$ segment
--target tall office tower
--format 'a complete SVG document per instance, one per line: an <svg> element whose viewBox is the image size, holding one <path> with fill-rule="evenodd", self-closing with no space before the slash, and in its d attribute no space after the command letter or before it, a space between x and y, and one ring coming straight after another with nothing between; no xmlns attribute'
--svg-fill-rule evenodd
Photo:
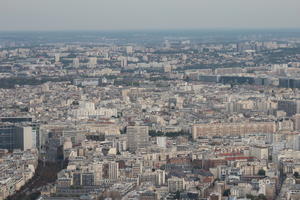
<svg viewBox="0 0 300 200"><path fill-rule="evenodd" d="M117 180L119 176L119 163L115 162L110 162L108 165L108 176L110 180Z"/></svg>
<svg viewBox="0 0 300 200"><path fill-rule="evenodd" d="M148 134L148 127L146 126L128 126L127 129L127 139L128 147L129 151L134 152L138 149L140 148L144 148L148 146L149 135Z"/></svg>
<svg viewBox="0 0 300 200"><path fill-rule="evenodd" d="M0 126L0 149L4 149L13 150L17 145L16 146L16 141L15 126L7 126L4 125Z"/></svg>
<svg viewBox="0 0 300 200"><path fill-rule="evenodd" d="M79 58L74 58L73 61L73 67L77 68L81 65L80 64Z"/></svg>
<svg viewBox="0 0 300 200"><path fill-rule="evenodd" d="M26 150L34 148L38 147L37 146L37 133L32 127L28 126L27 127L11 125L0 125L0 149L6 149L10 150L17 149Z"/></svg>
<svg viewBox="0 0 300 200"><path fill-rule="evenodd" d="M57 53L55 55L55 62L60 62L60 55L61 54Z"/></svg>
<svg viewBox="0 0 300 200"><path fill-rule="evenodd" d="M32 138L33 146L32 148L36 148L41 149L40 126L38 123L34 122L32 117L1 117L0 120L0 130L4 125L4 127L7 126L13 127L14 133L16 133L16 131L17 127L21 128L22 127L30 127L31 129ZM21 136L18 134L14 134L15 138L17 138ZM21 149L24 147L20 146L18 147L14 148L16 149ZM1 130L0 132L0 136L1 138ZM0 138L0 143L1 143L1 139ZM26 142L25 140L25 144L26 146ZM3 124L1 123L2 121L3 123ZM24 143L23 141L22 145Z"/></svg>

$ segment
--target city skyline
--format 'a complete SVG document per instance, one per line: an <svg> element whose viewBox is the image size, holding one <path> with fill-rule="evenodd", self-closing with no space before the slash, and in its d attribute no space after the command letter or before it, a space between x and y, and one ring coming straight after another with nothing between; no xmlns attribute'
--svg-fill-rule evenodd
<svg viewBox="0 0 300 200"><path fill-rule="evenodd" d="M208 200L300 200L300 23L300 0L254 0L250 1L236 0L151 0L89 0L85 1L55 0L0 0L0 200Z"/></svg>

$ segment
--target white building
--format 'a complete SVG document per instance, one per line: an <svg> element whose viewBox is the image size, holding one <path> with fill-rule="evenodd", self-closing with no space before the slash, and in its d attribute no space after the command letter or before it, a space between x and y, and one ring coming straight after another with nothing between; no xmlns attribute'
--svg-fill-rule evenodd
<svg viewBox="0 0 300 200"><path fill-rule="evenodd" d="M157 144L157 146L161 148L166 148L166 137L158 137L156 138Z"/></svg>
<svg viewBox="0 0 300 200"><path fill-rule="evenodd" d="M113 116L117 116L117 109L101 108L95 109L95 107L94 103L88 102L81 102L79 103L79 107L80 108L69 111L69 115L70 115L78 119L86 119L92 116L100 116L104 117L109 118Z"/></svg>

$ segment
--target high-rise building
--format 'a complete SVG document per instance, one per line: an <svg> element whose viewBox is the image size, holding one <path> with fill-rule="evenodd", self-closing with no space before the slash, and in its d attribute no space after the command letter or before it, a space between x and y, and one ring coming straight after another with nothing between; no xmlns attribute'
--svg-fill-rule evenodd
<svg viewBox="0 0 300 200"><path fill-rule="evenodd" d="M164 185L165 183L165 176L166 178L165 171L163 170L156 170L156 185Z"/></svg>
<svg viewBox="0 0 300 200"><path fill-rule="evenodd" d="M108 165L108 176L110 180L117 180L119 176L119 163L115 162L110 162Z"/></svg>
<svg viewBox="0 0 300 200"><path fill-rule="evenodd" d="M29 127L17 127L17 132L16 130L17 136L17 143L20 149L21 148L23 150L27 150L29 149L36 148L37 141L36 140L36 134L37 133L33 132L32 127L28 126Z"/></svg>
<svg viewBox="0 0 300 200"><path fill-rule="evenodd" d="M126 67L128 65L127 62L127 58L124 57L120 59L122 60L120 61L121 63L121 67Z"/></svg>
<svg viewBox="0 0 300 200"><path fill-rule="evenodd" d="M16 141L17 139L15 131L16 127L14 126L1 126L0 129L0 149L6 149L11 150L17 147Z"/></svg>
<svg viewBox="0 0 300 200"><path fill-rule="evenodd" d="M103 163L99 162L100 163L95 162L97 163L94 163L92 168L93 168L95 180L95 185L100 185L101 181L103 178Z"/></svg>
<svg viewBox="0 0 300 200"><path fill-rule="evenodd" d="M6 149L10 150L17 149L26 150L34 148L37 148L38 144L37 138L37 132L30 126L26 126L6 125L1 125L0 128L0 149Z"/></svg>
<svg viewBox="0 0 300 200"><path fill-rule="evenodd" d="M139 162L134 163L132 167L132 176L134 177L138 177L138 175L142 174L142 171L143 167L142 163L138 161Z"/></svg>
<svg viewBox="0 0 300 200"><path fill-rule="evenodd" d="M128 126L127 129L127 139L128 147L129 151L133 152L140 148L144 148L148 146L149 135L148 134L148 127L146 126Z"/></svg>

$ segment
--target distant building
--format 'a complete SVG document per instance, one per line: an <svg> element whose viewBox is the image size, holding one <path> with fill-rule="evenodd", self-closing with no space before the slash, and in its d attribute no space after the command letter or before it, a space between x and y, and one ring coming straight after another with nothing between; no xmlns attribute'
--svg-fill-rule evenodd
<svg viewBox="0 0 300 200"><path fill-rule="evenodd" d="M38 140L37 132L30 126L24 126L6 125L1 125L0 128L0 149L6 149L10 150L17 149L26 150L30 149L37 148L37 138Z"/></svg>
<svg viewBox="0 0 300 200"><path fill-rule="evenodd" d="M193 125L192 130L192 134L194 139L195 139L201 136L222 136L227 135L242 136L246 134L255 133L275 133L276 131L276 126L275 122L252 122L248 123L221 123L201 124Z"/></svg>
<svg viewBox="0 0 300 200"><path fill-rule="evenodd" d="M121 67L126 67L128 65L127 62L127 58L123 57L123 59L122 57L120 63Z"/></svg>
<svg viewBox="0 0 300 200"><path fill-rule="evenodd" d="M127 137L128 147L129 151L133 152L137 150L139 148L144 148L148 146L149 135L148 134L148 127L146 126L128 126L127 129Z"/></svg>
<svg viewBox="0 0 300 200"><path fill-rule="evenodd" d="M294 117L294 130L299 131L300 131L300 114L296 114Z"/></svg>
<svg viewBox="0 0 300 200"><path fill-rule="evenodd" d="M279 81L279 87L284 88L300 88L300 79L283 78L282 78L280 78Z"/></svg>
<svg viewBox="0 0 300 200"><path fill-rule="evenodd" d="M72 116L79 119L85 119L91 117L95 117L99 116L104 117L108 117L117 116L117 109L102 108L96 109L94 103L82 101L79 102L79 108L77 109L71 110L67 113Z"/></svg>
<svg viewBox="0 0 300 200"><path fill-rule="evenodd" d="M260 146L254 146L250 148L251 150L251 156L253 156L260 160L267 160L268 158L269 152L268 147Z"/></svg>
<svg viewBox="0 0 300 200"><path fill-rule="evenodd" d="M128 54L132 54L133 52L133 47L131 46L127 46L126 49L126 53Z"/></svg>
<svg viewBox="0 0 300 200"><path fill-rule="evenodd" d="M33 121L32 117L1 117L0 120L0 122L4 122L15 123L27 122L31 122Z"/></svg>
<svg viewBox="0 0 300 200"><path fill-rule="evenodd" d="M281 110L286 112L287 116L291 117L292 116L296 114L300 113L300 101L298 100L280 100L282 101L278 101L278 110Z"/></svg>
<svg viewBox="0 0 300 200"><path fill-rule="evenodd" d="M55 55L55 62L60 62L60 54L58 53L56 54Z"/></svg>
<svg viewBox="0 0 300 200"><path fill-rule="evenodd" d="M90 57L89 60L88 67L92 68L96 67L97 63L97 57Z"/></svg>
<svg viewBox="0 0 300 200"><path fill-rule="evenodd" d="M92 173L82 173L82 185L85 186L93 186L95 182L94 178L94 174Z"/></svg>
<svg viewBox="0 0 300 200"><path fill-rule="evenodd" d="M157 194L153 191L148 191L144 192L141 194L140 195L139 200L157 200Z"/></svg>
<svg viewBox="0 0 300 200"><path fill-rule="evenodd" d="M168 189L170 193L174 193L179 191L180 192L185 190L185 182L183 178L171 177L173 178L168 179Z"/></svg>
<svg viewBox="0 0 300 200"><path fill-rule="evenodd" d="M117 180L119 176L119 163L115 162L110 162L108 165L108 175L110 180Z"/></svg>
<svg viewBox="0 0 300 200"><path fill-rule="evenodd" d="M83 79L75 79L73 80L73 84L77 86L98 86L99 84L99 79L97 78L85 78Z"/></svg>
<svg viewBox="0 0 300 200"><path fill-rule="evenodd" d="M79 58L74 58L73 61L73 67L78 68L80 66L80 62Z"/></svg>
<svg viewBox="0 0 300 200"><path fill-rule="evenodd" d="M163 137L159 137L155 138L157 139L157 146L161 148L166 148L166 137L162 136Z"/></svg>

